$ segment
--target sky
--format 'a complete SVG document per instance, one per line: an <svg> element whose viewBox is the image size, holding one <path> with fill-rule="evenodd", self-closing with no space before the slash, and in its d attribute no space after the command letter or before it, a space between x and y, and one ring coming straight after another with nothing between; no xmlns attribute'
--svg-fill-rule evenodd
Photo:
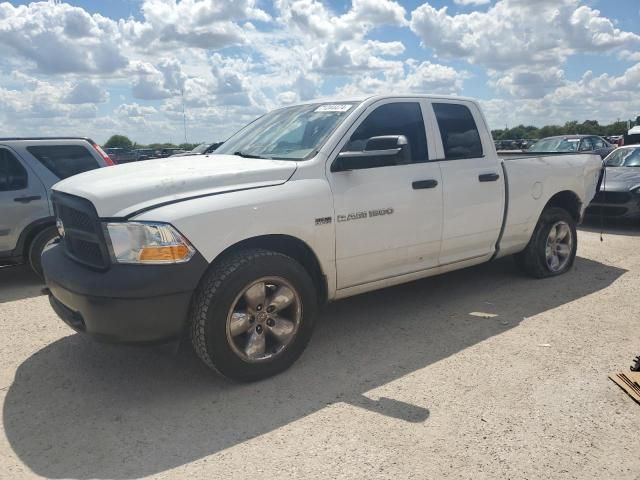
<svg viewBox="0 0 640 480"><path fill-rule="evenodd" d="M640 0L115 0L22 1L0 2L0 136L80 135L102 142L115 133L126 135L138 143L220 141L251 120L272 109L315 98L360 96L368 94L434 93L469 96L480 100L491 128L529 124L538 126L591 119L604 123L640 116Z"/></svg>

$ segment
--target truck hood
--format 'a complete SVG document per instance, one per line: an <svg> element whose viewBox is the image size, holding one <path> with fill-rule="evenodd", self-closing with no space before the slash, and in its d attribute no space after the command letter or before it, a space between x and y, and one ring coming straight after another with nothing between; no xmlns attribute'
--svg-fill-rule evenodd
<svg viewBox="0 0 640 480"><path fill-rule="evenodd" d="M232 191L278 185L286 182L296 170L296 162L264 159L249 159L231 155L196 155L190 156L148 160L92 170L66 179L53 185L54 190L88 199L93 203L100 217L125 217L141 210L145 210L164 204L201 196L212 195Z"/></svg>
<svg viewBox="0 0 640 480"><path fill-rule="evenodd" d="M612 191L625 192L635 187L640 186L640 167L606 167L606 177L601 190L606 191Z"/></svg>

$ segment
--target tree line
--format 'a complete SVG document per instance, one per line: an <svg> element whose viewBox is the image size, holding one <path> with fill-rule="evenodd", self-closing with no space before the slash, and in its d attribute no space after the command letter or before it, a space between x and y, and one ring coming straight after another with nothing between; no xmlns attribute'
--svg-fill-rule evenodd
<svg viewBox="0 0 640 480"><path fill-rule="evenodd" d="M138 149L152 149L154 150L166 148L177 148L185 150L191 150L200 144L198 143L183 143L179 144L167 143L154 143L146 145L135 142L131 140L125 135L112 135L103 146L103 148L122 148L127 150Z"/></svg>
<svg viewBox="0 0 640 480"><path fill-rule="evenodd" d="M542 127L519 125L512 128L491 130L494 140L531 139L537 139L554 136L577 134L587 134L603 136L624 135L628 130L628 125L627 121L619 121L606 125L600 125L597 120L587 120L581 123L577 121L571 121L567 122L563 125L550 125ZM638 117L635 123L640 124L640 117ZM632 126L634 122L630 122Z"/></svg>

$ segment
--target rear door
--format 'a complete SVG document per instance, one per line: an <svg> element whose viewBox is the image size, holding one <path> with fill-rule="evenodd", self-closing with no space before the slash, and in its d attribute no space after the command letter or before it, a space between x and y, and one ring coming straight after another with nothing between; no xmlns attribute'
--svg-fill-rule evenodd
<svg viewBox="0 0 640 480"><path fill-rule="evenodd" d="M443 181L443 229L440 262L443 265L492 255L501 229L505 195L503 173L489 136L479 132L489 132L477 107L471 102L446 100L440 101L434 99L431 103L433 115L440 134L437 140L438 155Z"/></svg>
<svg viewBox="0 0 640 480"><path fill-rule="evenodd" d="M355 123L338 146L338 151L355 152L363 151L369 138L400 134L407 138L411 153L410 159L385 156L365 159L358 168L347 171L331 171L329 162L327 174L333 194L336 219L336 264L339 289L376 281L426 269L437 265L440 247L442 223L442 182L438 162L430 162L432 138L427 139L423 114L423 103L416 99L385 99L371 105Z"/></svg>
<svg viewBox="0 0 640 480"><path fill-rule="evenodd" d="M0 145L0 252L7 255L15 249L20 235L28 225L35 221L48 217L50 214L45 187L39 179L29 167L27 163L8 147Z"/></svg>

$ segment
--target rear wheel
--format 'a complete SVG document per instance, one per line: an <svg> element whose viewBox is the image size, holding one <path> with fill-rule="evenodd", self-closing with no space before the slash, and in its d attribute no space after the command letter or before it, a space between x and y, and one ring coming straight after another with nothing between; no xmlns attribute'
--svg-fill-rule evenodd
<svg viewBox="0 0 640 480"><path fill-rule="evenodd" d="M536 278L543 278L563 274L571 268L575 259L577 248L577 240L576 221L566 210L556 207L552 207L544 210L537 224L531 239L525 250L516 255L516 261L523 271Z"/></svg>
<svg viewBox="0 0 640 480"><path fill-rule="evenodd" d="M59 236L58 232L55 226L50 226L38 233L33 239L29 247L28 256L29 265L36 274L42 278L43 276L41 257L44 250L56 241Z"/></svg>
<svg viewBox="0 0 640 480"><path fill-rule="evenodd" d="M190 318L192 344L199 357L209 366L225 376L236 380L253 381L275 375L292 365L302 353L312 334L317 306L317 298L314 285L308 273L297 261L283 254L259 249L252 249L235 253L211 269L205 276L195 295Z"/></svg>

